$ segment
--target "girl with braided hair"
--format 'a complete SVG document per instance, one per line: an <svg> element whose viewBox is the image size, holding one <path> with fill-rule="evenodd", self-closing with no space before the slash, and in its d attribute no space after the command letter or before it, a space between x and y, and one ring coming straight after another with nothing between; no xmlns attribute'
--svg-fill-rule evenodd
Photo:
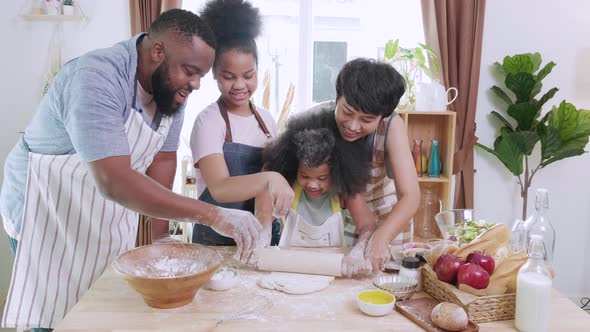
<svg viewBox="0 0 590 332"><path fill-rule="evenodd" d="M198 115L193 128L190 143L196 171L199 199L216 205L254 212L254 197L264 192L268 192L272 198L274 215L281 216L287 212L294 195L290 186L278 172L259 172L262 168L261 158L262 148L277 132L276 123L268 111L254 105L250 100L257 87L257 47L254 39L260 34L261 21L258 9L243 0L212 0L207 3L200 16L212 29L216 37L217 46L213 68L213 74L221 94L218 100L208 106ZM232 239L217 233L205 225L197 225L193 231L193 242L208 245L236 245ZM271 233L272 220L264 226L266 235Z"/></svg>

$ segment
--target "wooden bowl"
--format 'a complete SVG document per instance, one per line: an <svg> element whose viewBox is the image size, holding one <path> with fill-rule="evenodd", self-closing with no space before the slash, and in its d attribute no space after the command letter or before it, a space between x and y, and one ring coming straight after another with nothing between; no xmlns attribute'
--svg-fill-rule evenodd
<svg viewBox="0 0 590 332"><path fill-rule="evenodd" d="M215 250L201 245L186 243L163 243L139 247L122 254L116 258L113 264L115 270L123 275L132 289L138 292L149 306L157 308L173 308L182 306L190 303L201 286L205 285L220 266L223 259L222 255Z"/></svg>

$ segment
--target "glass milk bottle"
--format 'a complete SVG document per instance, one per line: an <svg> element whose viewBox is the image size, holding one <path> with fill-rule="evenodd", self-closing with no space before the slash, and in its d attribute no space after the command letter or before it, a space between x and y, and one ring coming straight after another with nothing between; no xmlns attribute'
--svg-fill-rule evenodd
<svg viewBox="0 0 590 332"><path fill-rule="evenodd" d="M548 190L540 188L536 190L535 212L531 220L529 225L527 225L527 244L530 242L532 235L539 235L544 243L546 254L546 261L549 266L553 266L556 233L554 228L549 219L548 212L549 208L548 199Z"/></svg>
<svg viewBox="0 0 590 332"><path fill-rule="evenodd" d="M517 275L515 325L516 329L522 332L540 332L547 331L551 306L551 295L552 281L550 272L544 259L545 253L544 241L539 234L532 234L528 249L528 260L519 271Z"/></svg>

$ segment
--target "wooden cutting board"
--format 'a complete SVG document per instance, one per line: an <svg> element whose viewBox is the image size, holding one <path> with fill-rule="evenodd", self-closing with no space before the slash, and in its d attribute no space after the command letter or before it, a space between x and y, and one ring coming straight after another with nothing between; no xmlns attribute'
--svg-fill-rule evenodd
<svg viewBox="0 0 590 332"><path fill-rule="evenodd" d="M429 332L448 332L447 330L439 328L431 321L431 313L434 308L439 302L432 298L420 298L397 302L395 303L396 310L411 320L424 329ZM470 321L466 329L461 332L479 332L479 326Z"/></svg>

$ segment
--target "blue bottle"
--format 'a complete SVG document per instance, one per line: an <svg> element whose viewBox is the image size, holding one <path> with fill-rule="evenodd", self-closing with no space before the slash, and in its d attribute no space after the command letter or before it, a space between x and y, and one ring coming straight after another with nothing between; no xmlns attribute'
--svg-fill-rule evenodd
<svg viewBox="0 0 590 332"><path fill-rule="evenodd" d="M431 149L428 167L428 173L430 177L440 177L441 172L441 168L439 152L439 141L437 140L432 140Z"/></svg>

